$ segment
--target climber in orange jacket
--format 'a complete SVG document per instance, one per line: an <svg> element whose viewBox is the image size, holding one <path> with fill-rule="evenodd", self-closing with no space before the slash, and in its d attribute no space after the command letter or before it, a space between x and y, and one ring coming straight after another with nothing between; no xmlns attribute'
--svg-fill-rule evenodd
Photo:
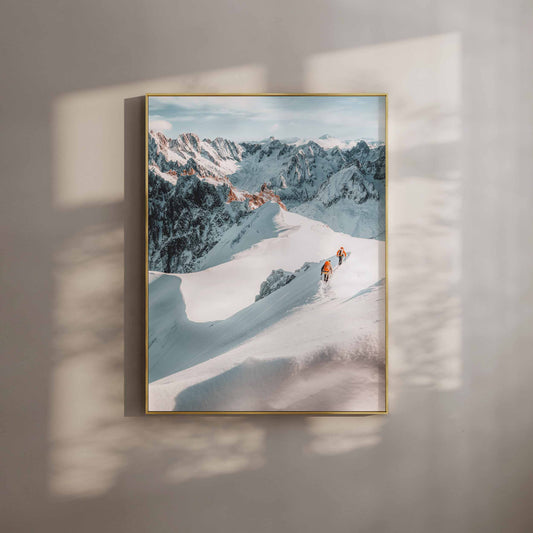
<svg viewBox="0 0 533 533"><path fill-rule="evenodd" d="M346 258L346 253L343 247L341 246L337 253L339 264L338 262L339 267L342 263L343 261L343 258Z"/></svg>
<svg viewBox="0 0 533 533"><path fill-rule="evenodd" d="M332 267L330 261L326 260L321 270L321 273L325 282L328 282L330 275L332 271Z"/></svg>

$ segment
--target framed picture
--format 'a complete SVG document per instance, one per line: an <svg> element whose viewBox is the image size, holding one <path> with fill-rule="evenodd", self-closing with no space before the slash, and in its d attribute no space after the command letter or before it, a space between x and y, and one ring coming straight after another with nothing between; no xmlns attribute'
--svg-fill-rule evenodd
<svg viewBox="0 0 533 533"><path fill-rule="evenodd" d="M377 94L147 94L146 107L146 412L150 414L362 414L387 412L387 285L386 281L387 199L387 95Z"/></svg>

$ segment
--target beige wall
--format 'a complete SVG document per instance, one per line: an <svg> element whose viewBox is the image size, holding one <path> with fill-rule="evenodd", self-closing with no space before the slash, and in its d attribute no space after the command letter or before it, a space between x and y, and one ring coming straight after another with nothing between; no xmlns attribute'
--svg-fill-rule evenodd
<svg viewBox="0 0 533 533"><path fill-rule="evenodd" d="M47 0L39 2L3 2L0 21L2 202L0 429L2 465L0 504L0 527L7 532L291 532L525 532L533 530L533 422L529 382L532 374L533 273L533 151L532 60L533 4L527 1L441 2L275 1L106 1L80 2ZM147 91L311 91L389 92L390 416L384 417L330 418L296 417L143 417L143 353L143 98Z"/></svg>

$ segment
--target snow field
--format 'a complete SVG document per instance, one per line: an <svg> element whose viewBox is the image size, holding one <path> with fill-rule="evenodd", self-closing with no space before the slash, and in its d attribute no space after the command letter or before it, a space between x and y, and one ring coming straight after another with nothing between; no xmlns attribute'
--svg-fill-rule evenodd
<svg viewBox="0 0 533 533"><path fill-rule="evenodd" d="M282 210L277 204L267 203L253 212L238 225L230 229L206 256L204 261L205 269L195 273L179 275L182 281L181 288L189 319L194 322L204 322L226 319L254 302L260 286L272 271L279 268L294 272L306 262L319 262L335 253L340 246L355 252L357 259L349 290L357 291L377 281L380 276L378 261L379 245L372 241L353 237L335 232L323 224L300 215Z"/></svg>

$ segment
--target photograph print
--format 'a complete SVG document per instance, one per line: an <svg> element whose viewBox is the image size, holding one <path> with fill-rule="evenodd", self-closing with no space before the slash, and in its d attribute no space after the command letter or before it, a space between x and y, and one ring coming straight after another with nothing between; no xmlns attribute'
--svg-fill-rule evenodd
<svg viewBox="0 0 533 533"><path fill-rule="evenodd" d="M147 265L146 413L306 413L347 414L387 412L386 235L386 95L146 95Z"/></svg>

